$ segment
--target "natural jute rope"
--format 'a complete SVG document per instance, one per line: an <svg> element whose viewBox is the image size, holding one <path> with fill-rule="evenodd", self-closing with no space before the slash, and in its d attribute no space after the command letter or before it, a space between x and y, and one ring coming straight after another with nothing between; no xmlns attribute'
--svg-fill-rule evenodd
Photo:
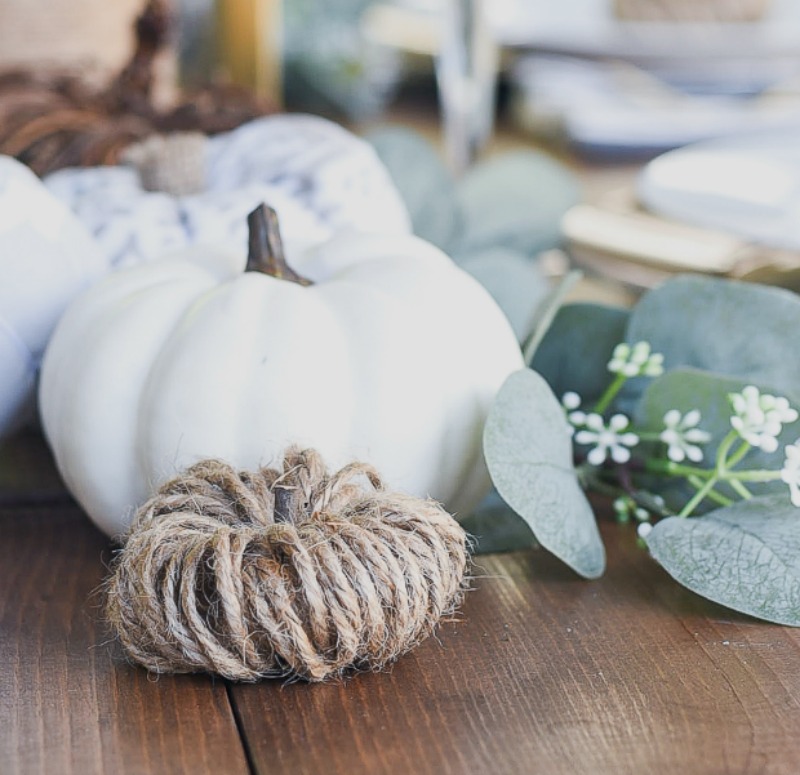
<svg viewBox="0 0 800 775"><path fill-rule="evenodd" d="M386 490L377 472L369 465L354 462L330 476L318 452L293 449L285 453L281 469L263 468L256 472L238 472L224 462L210 460L199 463L165 485L137 513L107 585L107 616L130 658L154 672L213 672L234 680L256 680L262 677L296 675L315 682L353 667L377 669L393 661L430 634L442 615L453 611L462 598L468 558L467 536L454 519L436 503Z"/></svg>

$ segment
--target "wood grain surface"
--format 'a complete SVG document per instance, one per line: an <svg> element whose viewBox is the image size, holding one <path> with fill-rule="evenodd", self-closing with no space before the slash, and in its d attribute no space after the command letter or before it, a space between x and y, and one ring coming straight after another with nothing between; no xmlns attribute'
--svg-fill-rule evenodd
<svg viewBox="0 0 800 775"><path fill-rule="evenodd" d="M109 773L248 773L248 767L224 683L199 676L154 678L124 662L121 654L108 639L101 621L98 590L109 557L104 538L73 505L0 509L0 770L3 775L89 775Z"/></svg>
<svg viewBox="0 0 800 775"><path fill-rule="evenodd" d="M0 446L0 508L70 502L70 497L65 486L59 476L51 455L39 433L33 430L26 430L13 437L13 439Z"/></svg>
<svg viewBox="0 0 800 775"><path fill-rule="evenodd" d="M234 687L233 694L257 772L486 773L740 773L800 773L800 638L795 630L760 624L707 603L676 586L637 546L631 530L607 522L603 531L609 550L609 572L600 582L584 583L541 551L480 558L481 574L458 622L445 624L438 637L401 661L389 675L361 675L344 684L309 689L304 685Z"/></svg>
<svg viewBox="0 0 800 775"><path fill-rule="evenodd" d="M474 588L459 616L385 674L359 674L346 681L319 686L271 681L237 687L199 676L153 678L125 663L115 645L107 642L95 594L109 556L106 541L69 500L42 503L31 490L31 505L24 505L27 475L10 475L16 464L41 467L42 482L54 477L47 455L29 438L24 455L0 451L1 480L16 492L0 509L0 773L349 773L587 773L601 775L641 773L798 775L800 765L800 631L763 624L710 604L679 587L638 548L632 530L606 521L602 527L609 554L609 573L598 582L582 582L542 550L479 557Z"/></svg>

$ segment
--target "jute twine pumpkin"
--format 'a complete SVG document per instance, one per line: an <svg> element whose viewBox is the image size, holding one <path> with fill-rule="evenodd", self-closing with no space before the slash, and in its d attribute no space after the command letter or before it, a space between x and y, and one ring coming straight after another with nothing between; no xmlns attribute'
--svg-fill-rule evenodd
<svg viewBox="0 0 800 775"><path fill-rule="evenodd" d="M294 675L317 682L352 667L378 669L395 660L430 634L441 617L453 611L462 599L468 556L467 537L455 520L436 503L387 490L377 472L365 463L353 463L330 475L316 451L292 449L285 453L281 468L263 468L256 472L238 472L222 461L205 460L163 486L136 514L107 586L107 617L130 658L153 672L212 672L233 680L252 681L263 677Z"/></svg>

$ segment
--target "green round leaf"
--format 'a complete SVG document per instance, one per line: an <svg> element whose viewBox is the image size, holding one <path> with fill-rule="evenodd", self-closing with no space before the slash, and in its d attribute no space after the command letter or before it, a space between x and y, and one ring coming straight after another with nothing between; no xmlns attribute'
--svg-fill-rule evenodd
<svg viewBox="0 0 800 775"><path fill-rule="evenodd" d="M561 243L560 221L567 210L579 201L580 193L574 176L563 166L544 154L523 150L494 156L477 164L467 172L459 184L457 194L465 218L463 230L452 247L457 252L475 251L488 247L503 246L529 256Z"/></svg>
<svg viewBox="0 0 800 775"><path fill-rule="evenodd" d="M511 375L498 393L486 423L484 434L484 450L490 474L496 489L509 506L527 522L539 542L579 574L587 578L598 578L605 570L605 552L592 510L580 486L572 462L572 448L569 428L559 403L542 377L526 368Z"/></svg>
<svg viewBox="0 0 800 775"><path fill-rule="evenodd" d="M475 553L480 554L485 553L504 552L535 547L537 542L529 527L502 499L496 491L492 490L473 513L464 518L460 518L459 522L466 532L470 534L475 542Z"/></svg>
<svg viewBox="0 0 800 775"><path fill-rule="evenodd" d="M621 308L588 303L567 304L559 310L548 331L535 353L531 367L545 378L556 395L560 397L567 391L576 391L584 400L585 404L589 405L598 399L613 377L606 368L614 347L624 339L630 312Z"/></svg>
<svg viewBox="0 0 800 775"><path fill-rule="evenodd" d="M414 233L447 251L457 232L461 230L462 216L456 199L455 184L439 155L431 144L416 132L392 126L374 131L365 138L372 144L400 193L411 216Z"/></svg>
<svg viewBox="0 0 800 775"><path fill-rule="evenodd" d="M790 291L747 283L698 276L686 275L668 281L643 297L632 312L625 339L631 343L642 340L650 342L654 351L664 353L666 370L684 366L740 378L750 382L770 385L781 394L800 393L800 341L795 332L800 331L800 298Z"/></svg>
<svg viewBox="0 0 800 775"><path fill-rule="evenodd" d="M535 262L507 249L495 248L461 258L455 257L457 263L480 282L489 292L508 318L517 337L521 341L526 337L530 330L538 306L548 293L548 280L542 273Z"/></svg>
<svg viewBox="0 0 800 775"><path fill-rule="evenodd" d="M708 599L737 611L769 621L794 626L800 626L800 510L791 504L787 491L784 495L773 495L741 502L699 518L685 519L674 517L663 520L656 525L646 540L653 557L682 585Z"/></svg>

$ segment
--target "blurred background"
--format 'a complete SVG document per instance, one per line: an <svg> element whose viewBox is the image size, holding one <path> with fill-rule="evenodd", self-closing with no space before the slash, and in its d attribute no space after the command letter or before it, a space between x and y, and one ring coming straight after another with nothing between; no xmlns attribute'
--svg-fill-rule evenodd
<svg viewBox="0 0 800 775"><path fill-rule="evenodd" d="M558 239L536 245L548 273L557 275L574 263L606 286L610 297L626 299L678 271L700 271L796 287L800 244L800 92L800 4L793 0L342 0L171 0L160 3L171 15L170 46L159 54L157 95L165 106L180 93L214 84L237 84L278 110L302 110L328 116L367 136L386 125L409 128L435 147L455 181L472 169L477 159L515 149L532 149L558 164L563 180L548 165L541 180L531 179L530 207L547 209L548 187L565 207L552 209ZM146 4L139 0L0 0L0 68L75 68L98 83L118 72L132 56L134 22ZM563 191L578 185L574 203Z"/></svg>
<svg viewBox="0 0 800 775"><path fill-rule="evenodd" d="M469 52L496 46L496 54L483 55L481 78L497 75L497 108L504 120L536 136L565 141L585 155L645 155L705 138L747 130L795 126L800 119L800 4L792 0L540 0L338 0L168 0L174 18L175 74L184 85L229 77L269 91L290 109L313 110L354 122L377 118L408 96L436 95L436 57L459 37ZM124 65L132 45L132 24L145 5L141 0L0 0L0 65L58 63L111 71ZM251 57L253 64L276 72L248 72L243 62ZM468 31L464 16L482 20Z"/></svg>
<svg viewBox="0 0 800 775"><path fill-rule="evenodd" d="M505 120L537 137L565 141L581 153L598 157L646 155L701 139L749 130L796 126L800 120L800 5L792 0L538 0L460 0L390 0L382 3L365 0L286 0L282 5L282 60L286 105L337 114L353 121L377 117L414 91L418 97L435 87L436 56L450 43L460 13L486 17L481 41L471 45L496 45L498 57L484 66L495 67L499 86L497 108ZM181 0L181 55L186 78L208 78L216 67L210 55L218 9L211 0ZM224 0L216 6L236 6Z"/></svg>

